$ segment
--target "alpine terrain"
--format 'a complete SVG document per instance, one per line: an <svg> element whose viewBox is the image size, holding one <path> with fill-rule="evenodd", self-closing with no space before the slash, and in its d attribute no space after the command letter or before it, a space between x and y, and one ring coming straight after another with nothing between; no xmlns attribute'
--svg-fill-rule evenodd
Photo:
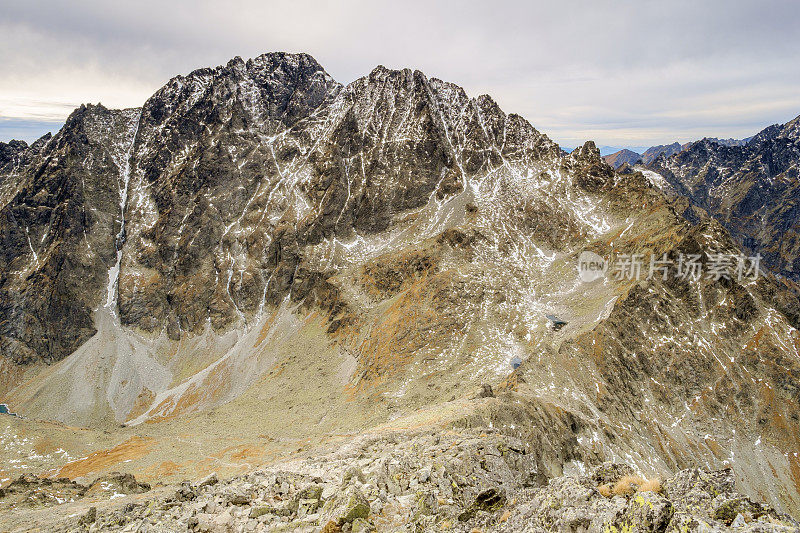
<svg viewBox="0 0 800 533"><path fill-rule="evenodd" d="M798 182L800 154L800 116L787 124L770 126L741 144L705 139L691 144L681 152L669 157L659 157L649 164L649 168L661 174L680 195L690 200L693 207L720 221L742 245L753 253L760 253L773 271L796 282L800 280L800 208L798 204Z"/></svg>
<svg viewBox="0 0 800 533"><path fill-rule="evenodd" d="M0 402L16 415L0 414L0 530L296 531L796 531L800 508L800 343L798 196L800 120L766 130L741 147L703 140L676 154L619 173L605 162L591 140L568 155L519 115L505 113L487 94L472 98L459 86L413 71L378 68L346 86L337 82L308 54L273 53L173 78L138 108L115 110L92 104L75 109L60 132L32 143L0 144ZM587 250L612 261L634 253L645 259L640 278L612 267L592 282L580 275L578 257ZM746 275L713 276L712 257L761 253L762 265ZM700 276L647 275L650 257L673 265L699 255Z"/></svg>

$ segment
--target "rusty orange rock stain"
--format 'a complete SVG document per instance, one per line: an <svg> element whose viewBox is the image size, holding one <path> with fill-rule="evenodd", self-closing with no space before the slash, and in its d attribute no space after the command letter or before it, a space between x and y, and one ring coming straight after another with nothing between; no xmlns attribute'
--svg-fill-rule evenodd
<svg viewBox="0 0 800 533"><path fill-rule="evenodd" d="M260 346L267 336L273 325L278 315L278 309L276 308L269 316L260 330L259 335L256 341L255 346Z"/></svg>
<svg viewBox="0 0 800 533"><path fill-rule="evenodd" d="M65 477L73 479L116 465L130 459L137 459L147 455L156 442L154 438L135 436L112 448L95 452L85 458L70 462L59 469L55 477Z"/></svg>
<svg viewBox="0 0 800 533"><path fill-rule="evenodd" d="M155 479L159 479L174 476L184 471L184 467L188 464L178 464L172 461L164 461L158 464L153 465L143 470L144 477Z"/></svg>
<svg viewBox="0 0 800 533"><path fill-rule="evenodd" d="M158 413L147 420L147 423L156 423L174 419L180 415L196 411L201 404L206 402L213 403L221 399L230 388L229 369L229 364L225 361L216 366L201 384L192 383L179 397L172 396L165 399L155 408L154 413Z"/></svg>
<svg viewBox="0 0 800 533"><path fill-rule="evenodd" d="M756 349L759 345L760 341L764 334L766 326L762 326L754 336L745 346L745 350L752 350Z"/></svg>

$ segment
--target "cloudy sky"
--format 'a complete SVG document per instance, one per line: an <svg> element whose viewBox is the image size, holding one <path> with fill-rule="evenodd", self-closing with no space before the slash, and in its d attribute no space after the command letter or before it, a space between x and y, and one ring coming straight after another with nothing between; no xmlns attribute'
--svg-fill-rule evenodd
<svg viewBox="0 0 800 533"><path fill-rule="evenodd" d="M121 2L28 0L0 2L0 142L19 137L31 141L47 131L56 131L73 108L86 101L111 107L136 107L173 75L224 63L233 56L252 57L267 51L306 51L315 57L333 77L344 84L364 75L379 63L392 68L410 67L463 86L473 96L489 92L506 112L517 112L566 147L590 139L610 146L643 146L713 136L743 138L770 124L785 122L800 114L800 3L792 0L629 1L461 1L456 2L351 0L332 2L296 0L152 1Z"/></svg>

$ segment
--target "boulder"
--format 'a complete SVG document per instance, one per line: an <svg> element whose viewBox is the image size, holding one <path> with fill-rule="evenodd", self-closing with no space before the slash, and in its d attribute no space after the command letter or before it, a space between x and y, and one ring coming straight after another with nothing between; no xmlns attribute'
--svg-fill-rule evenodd
<svg viewBox="0 0 800 533"><path fill-rule="evenodd" d="M663 496L659 494L651 492L640 492L632 497L628 509L628 517L631 524L635 527L637 531L646 532L660 532L665 531L672 518L673 512L673 508L672 503Z"/></svg>
<svg viewBox="0 0 800 533"><path fill-rule="evenodd" d="M327 501L324 506L322 512L322 523L332 519L339 527L352 522L358 518L367 519L370 513L370 506L369 502L363 494L355 487L351 485L342 493Z"/></svg>

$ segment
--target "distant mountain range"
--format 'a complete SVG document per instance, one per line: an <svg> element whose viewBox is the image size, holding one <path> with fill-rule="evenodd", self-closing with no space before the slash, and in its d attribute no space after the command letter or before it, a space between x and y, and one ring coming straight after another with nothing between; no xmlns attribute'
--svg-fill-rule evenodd
<svg viewBox="0 0 800 533"><path fill-rule="evenodd" d="M640 160L644 165L649 165L660 155L667 157L671 156L684 150L691 146L691 142L682 144L675 142L671 144L659 145L640 150L636 149L642 147L623 148L611 153L604 153L601 147L601 154L607 163L618 169L624 164L634 165ZM750 137L741 140L733 139L705 138L704 140L724 146L742 146L748 143L754 137Z"/></svg>
<svg viewBox="0 0 800 533"><path fill-rule="evenodd" d="M797 160L800 156L800 116L786 124L769 126L757 134L741 140L710 138L683 144L677 143L654 146L639 154L631 150L623 149L603 157L608 164L623 172L629 171L623 165L634 167L662 176L656 180L664 191L676 198L684 217L695 223L710 216L722 223L748 251L763 256L764 265L788 280L791 285L800 281L800 215Z"/></svg>

